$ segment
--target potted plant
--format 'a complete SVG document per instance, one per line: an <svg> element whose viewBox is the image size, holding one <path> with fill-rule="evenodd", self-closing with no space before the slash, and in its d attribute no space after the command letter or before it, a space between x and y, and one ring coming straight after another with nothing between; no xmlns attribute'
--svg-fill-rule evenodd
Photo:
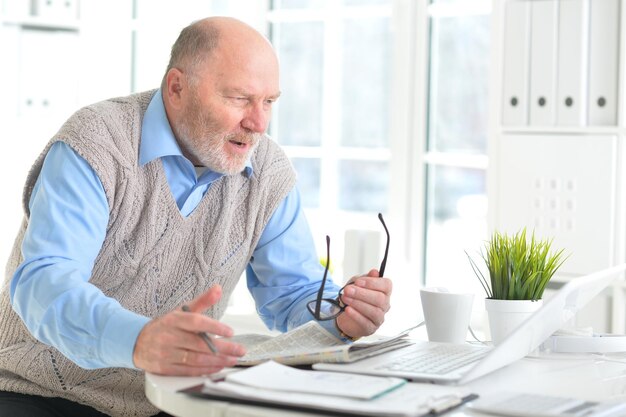
<svg viewBox="0 0 626 417"><path fill-rule="evenodd" d="M565 260L562 249L558 251L551 251L552 239L544 240L536 238L534 232L528 240L525 228L513 235L494 232L490 240L485 243L484 251L480 252L488 272L488 278L485 277L474 260L468 255L472 268L478 278L486 293L485 305L488 313L492 341L495 345L504 340L507 334L541 306L544 291L548 283Z"/></svg>

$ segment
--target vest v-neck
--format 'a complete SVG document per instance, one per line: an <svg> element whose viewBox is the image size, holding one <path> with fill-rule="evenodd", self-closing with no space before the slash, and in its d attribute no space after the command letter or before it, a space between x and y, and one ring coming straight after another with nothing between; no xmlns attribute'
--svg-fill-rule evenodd
<svg viewBox="0 0 626 417"><path fill-rule="evenodd" d="M203 166L194 166L194 169L196 174L196 178L199 179L208 169L207 167Z"/></svg>
<svg viewBox="0 0 626 417"><path fill-rule="evenodd" d="M154 172L158 179L160 187L168 196L166 198L168 208L173 211L176 211L178 215L183 222L190 221L195 217L196 212L200 211L203 206L209 204L205 201L210 199L209 194L211 194L211 190L216 187L222 178L218 178L209 184L207 189L196 206L190 211L188 215L184 215L182 211L178 206L177 200L173 193L167 178L163 165L163 161L159 158L159 163L154 168L158 171Z"/></svg>

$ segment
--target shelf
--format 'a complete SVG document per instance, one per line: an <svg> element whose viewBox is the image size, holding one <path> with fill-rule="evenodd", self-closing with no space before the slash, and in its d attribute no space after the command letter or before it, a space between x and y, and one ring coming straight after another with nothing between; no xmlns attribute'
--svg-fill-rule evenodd
<svg viewBox="0 0 626 417"><path fill-rule="evenodd" d="M608 135L621 134L626 133L626 128L617 126L501 126L500 129L501 133L508 134L541 134L564 135L597 135L595 134Z"/></svg>
<svg viewBox="0 0 626 417"><path fill-rule="evenodd" d="M0 19L0 23L7 26L20 26L24 28L31 28L41 30L58 30L75 32L80 30L80 23L78 19L47 18L34 16L19 17L13 16L2 16Z"/></svg>

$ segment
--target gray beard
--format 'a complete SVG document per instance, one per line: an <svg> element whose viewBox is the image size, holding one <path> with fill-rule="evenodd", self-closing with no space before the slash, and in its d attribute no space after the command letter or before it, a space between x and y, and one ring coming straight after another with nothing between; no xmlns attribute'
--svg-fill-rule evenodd
<svg viewBox="0 0 626 417"><path fill-rule="evenodd" d="M185 147L199 163L215 172L227 175L233 175L242 172L246 165L249 155L251 155L258 145L261 135L258 133L251 134L252 138L247 138L246 142L252 142L253 143L245 159L237 158L232 160L223 148L225 142L227 142L231 135L224 136L223 134L207 131L202 135L203 139L195 141L192 139L192 133L184 122L179 128L179 132L180 140Z"/></svg>

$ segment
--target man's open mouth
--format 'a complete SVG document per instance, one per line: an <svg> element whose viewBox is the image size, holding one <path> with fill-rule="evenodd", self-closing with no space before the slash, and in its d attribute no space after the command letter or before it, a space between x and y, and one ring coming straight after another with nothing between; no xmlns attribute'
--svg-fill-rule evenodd
<svg viewBox="0 0 626 417"><path fill-rule="evenodd" d="M230 140L229 142L239 147L245 147L247 145L246 143L233 140Z"/></svg>

